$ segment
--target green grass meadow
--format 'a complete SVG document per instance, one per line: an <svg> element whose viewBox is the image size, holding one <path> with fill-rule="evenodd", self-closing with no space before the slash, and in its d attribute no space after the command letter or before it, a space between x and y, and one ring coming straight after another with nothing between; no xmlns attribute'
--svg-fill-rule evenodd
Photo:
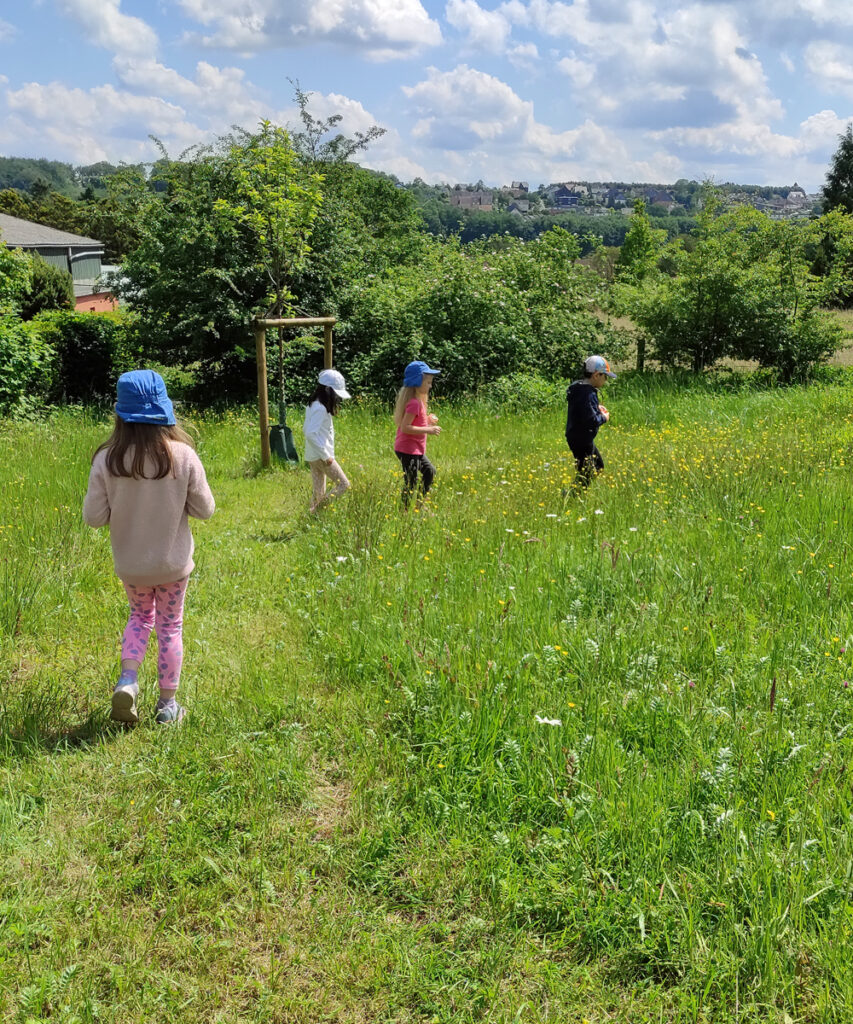
<svg viewBox="0 0 853 1024"><path fill-rule="evenodd" d="M838 1022L853 1021L853 685L853 385L728 393L635 382L608 388L612 421L599 435L608 470L586 493L561 495L575 473L562 437L564 408L518 414L478 404L438 409L444 432L428 446L439 473L425 511L401 512L389 414L351 405L337 420L337 451L354 487L335 507L309 517L310 475L304 467L258 472L257 427L250 411L189 419L219 507L211 522L195 525L197 565L186 600L183 699L191 714L178 729L153 725L156 680L152 655L141 672L143 720L135 730L113 726L107 716L127 607L104 532L88 530L79 517L91 452L108 431L107 420L68 410L38 422L0 423L0 1019L13 1022L218 1022L506 1022L512 1024L699 1022Z"/></svg>

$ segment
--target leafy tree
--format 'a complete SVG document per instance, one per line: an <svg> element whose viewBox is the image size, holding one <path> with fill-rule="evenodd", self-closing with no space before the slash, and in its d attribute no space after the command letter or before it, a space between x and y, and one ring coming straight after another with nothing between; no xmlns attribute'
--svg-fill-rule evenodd
<svg viewBox="0 0 853 1024"><path fill-rule="evenodd" d="M48 190L56 190L69 196L76 195L78 190L73 169L70 164L42 159L15 157L0 157L0 190L10 188L26 192L30 191L35 182L40 182L47 186Z"/></svg>
<svg viewBox="0 0 853 1024"><path fill-rule="evenodd" d="M837 206L813 223L810 230L815 242L811 249L813 271L820 279L822 305L848 308L853 300L853 216Z"/></svg>
<svg viewBox="0 0 853 1024"><path fill-rule="evenodd" d="M635 203L628 231L621 247L616 265L617 277L635 283L641 282L656 270L658 260L666 240L667 232L662 229L653 228L643 200L639 198Z"/></svg>
<svg viewBox="0 0 853 1024"><path fill-rule="evenodd" d="M658 261L666 240L666 230L653 228L643 200L638 198L635 203L628 232L620 249L616 265L616 276L622 288L617 288L614 295L617 308L621 306L629 312L636 298L636 291L644 289L646 282L657 274ZM647 338L642 330L636 333L637 370L644 370Z"/></svg>
<svg viewBox="0 0 853 1024"><path fill-rule="evenodd" d="M373 124L366 132L357 131L351 138L336 130L343 119L343 115L335 114L326 119L318 119L312 115L309 108L311 93L303 91L300 87L298 81L291 80L302 123L302 130L291 132L292 143L296 151L312 163L318 164L348 162L356 153L368 147L371 143L385 134L386 130Z"/></svg>
<svg viewBox="0 0 853 1024"><path fill-rule="evenodd" d="M845 132L838 136L839 144L826 177L826 182L822 189L824 211L828 212L838 207L842 208L848 213L853 213L853 124L848 124Z"/></svg>
<svg viewBox="0 0 853 1024"><path fill-rule="evenodd" d="M272 294L265 316L280 316L291 309L293 296L290 285L303 266L310 251L309 240L322 198L322 176L315 171L309 171L299 159L286 130L265 120L256 134L241 132L230 140L225 159L231 178L228 194L215 198L213 207L219 228L238 236L248 237L257 267L265 276Z"/></svg>
<svg viewBox="0 0 853 1024"><path fill-rule="evenodd" d="M140 318L140 328L152 352L171 363L202 362L202 377L225 394L243 394L251 385L251 368L246 347L251 319L272 309L283 311L292 303L291 280L304 262L312 223L320 200L318 175L297 157L286 131L264 123L258 132L222 138L211 148L193 150L183 160L163 161L149 181L129 175L122 178L121 206L133 213L140 236L138 245L128 254L115 287Z"/></svg>
<svg viewBox="0 0 853 1024"><path fill-rule="evenodd" d="M763 366L776 367L784 379L800 378L838 346L841 332L836 323L819 309L820 289L806 258L807 235L798 225L774 222L751 207L742 207L720 215L714 196L710 197L701 216L694 250L688 253L678 244L671 245L668 254L676 275L661 278L657 285L639 295L633 311L635 319L653 340L656 357L666 365L688 365L698 373L726 356L758 360Z"/></svg>
<svg viewBox="0 0 853 1024"><path fill-rule="evenodd" d="M21 298L20 314L23 320L29 320L42 311L54 309L74 309L75 297L72 275L65 270L48 263L36 254L31 259L31 274L29 284Z"/></svg>

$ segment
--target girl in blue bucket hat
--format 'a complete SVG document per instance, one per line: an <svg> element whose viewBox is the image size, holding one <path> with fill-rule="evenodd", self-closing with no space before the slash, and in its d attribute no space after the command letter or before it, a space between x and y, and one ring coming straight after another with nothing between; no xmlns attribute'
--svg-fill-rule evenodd
<svg viewBox="0 0 853 1024"><path fill-rule="evenodd" d="M176 700L183 655L182 638L183 606L189 575L193 568L193 540L187 516L207 520L216 508L202 465L187 434L177 424L162 376L151 370L138 370L123 374L118 381L113 434L94 452L82 516L90 527L109 526L115 570L123 584L130 603L130 615L122 638L121 673L112 693L111 719L127 723L137 723L138 672L153 628L157 633L159 697L154 716L158 724L178 723L186 711Z"/></svg>
<svg viewBox="0 0 853 1024"><path fill-rule="evenodd" d="M404 370L403 386L398 392L394 414L394 421L397 428L394 447L395 453L400 461L404 472L403 503L407 508L411 494L416 488L420 476L419 496L426 497L434 480L435 468L425 454L427 435L439 435L441 431L436 415L428 413L428 396L434 379L441 371L437 369L431 369L425 361L418 360L409 363Z"/></svg>

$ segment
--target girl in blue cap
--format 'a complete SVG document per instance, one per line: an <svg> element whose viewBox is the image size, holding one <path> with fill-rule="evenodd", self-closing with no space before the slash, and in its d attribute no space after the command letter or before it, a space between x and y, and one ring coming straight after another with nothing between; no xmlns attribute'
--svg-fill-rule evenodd
<svg viewBox="0 0 853 1024"><path fill-rule="evenodd" d="M410 362L405 368L403 386L398 392L394 414L394 421L397 428L394 449L404 471L403 501L406 508L420 476L419 494L422 498L426 496L432 484L436 470L426 455L426 440L428 435L437 435L442 433L436 416L428 413L428 398L434 377L439 374L440 370L430 368L423 360Z"/></svg>
<svg viewBox="0 0 853 1024"><path fill-rule="evenodd" d="M121 673L112 694L111 719L128 723L137 723L138 672L153 628L157 631L159 698L154 718L160 725L180 722L186 710L175 701L183 658L182 635L184 597L193 562L193 540L187 516L208 519L216 508L202 465L187 434L177 424L161 375L147 369L124 373L118 380L113 433L93 457L83 511L84 522L95 528L108 525L116 573L123 582L130 604L130 616L122 638Z"/></svg>

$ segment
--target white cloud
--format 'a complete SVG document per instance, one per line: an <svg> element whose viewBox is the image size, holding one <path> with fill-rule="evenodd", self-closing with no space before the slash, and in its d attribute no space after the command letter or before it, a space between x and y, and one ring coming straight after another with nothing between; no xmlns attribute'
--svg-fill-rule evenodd
<svg viewBox="0 0 853 1024"><path fill-rule="evenodd" d="M507 51L507 57L511 64L517 68L525 70L531 70L535 68L539 62L539 54L537 46L533 43L517 44Z"/></svg>
<svg viewBox="0 0 853 1024"><path fill-rule="evenodd" d="M168 98L208 114L224 128L235 121L250 125L264 117L262 106L245 80L245 71L235 67L220 68L203 61L198 62L194 81L186 78L173 69L153 60L138 60L131 58L116 58L112 64L119 80L123 85L137 93Z"/></svg>
<svg viewBox="0 0 853 1024"><path fill-rule="evenodd" d="M112 52L125 55L151 56L156 52L158 41L157 34L143 19L121 13L119 0L59 0L59 9L78 22L85 31L87 39Z"/></svg>
<svg viewBox="0 0 853 1024"><path fill-rule="evenodd" d="M800 137L802 148L806 153L815 153L821 155L833 152L836 147L838 136L844 133L848 124L853 118L853 112L846 117L840 117L832 110L822 110L804 120L800 126Z"/></svg>
<svg viewBox="0 0 853 1024"><path fill-rule="evenodd" d="M9 41L17 35L17 28L10 23L0 18L0 43Z"/></svg>
<svg viewBox="0 0 853 1024"><path fill-rule="evenodd" d="M558 131L535 120L533 103L520 98L509 85L499 79L462 64L448 73L430 67L427 79L403 90L416 120L412 132L413 139L426 150L423 161L444 168L444 180L490 180L537 177L541 180L563 180L575 177L606 179L668 180L679 176L680 162L661 152L651 152L638 159L618 136L589 119L568 131Z"/></svg>
<svg viewBox="0 0 853 1024"><path fill-rule="evenodd" d="M825 41L809 43L804 52L804 62L807 69L815 78L820 86L827 91L853 97L853 47Z"/></svg>
<svg viewBox="0 0 853 1024"><path fill-rule="evenodd" d="M448 23L467 36L466 42L471 47L492 52L504 52L511 29L509 21L498 11L487 11L474 0L449 0L445 12Z"/></svg>
<svg viewBox="0 0 853 1024"><path fill-rule="evenodd" d="M588 87L594 81L596 69L594 63L571 56L563 58L557 62L558 70L569 78L575 88L580 89Z"/></svg>
<svg viewBox="0 0 853 1024"><path fill-rule="evenodd" d="M7 147L11 145L43 154L47 147L53 155L83 163L101 160L135 160L149 158L155 153L147 135L154 133L177 152L199 141L203 134L202 129L188 121L183 108L156 97L140 97L107 85L85 90L54 82L47 85L28 83L18 89L5 91L5 100L10 115L0 121L0 145Z"/></svg>
<svg viewBox="0 0 853 1024"><path fill-rule="evenodd" d="M770 18L775 22L787 18L798 18L808 20L821 27L829 25L848 26L853 25L853 8L848 0L761 0L756 5L759 16Z"/></svg>
<svg viewBox="0 0 853 1024"><path fill-rule="evenodd" d="M437 22L431 18L419 0L179 0L184 11L202 25L212 27L213 33L202 38L205 45L252 53L270 49L307 46L321 42L334 43L346 49L359 51L371 60L386 60L413 55L441 42L441 31Z"/></svg>

